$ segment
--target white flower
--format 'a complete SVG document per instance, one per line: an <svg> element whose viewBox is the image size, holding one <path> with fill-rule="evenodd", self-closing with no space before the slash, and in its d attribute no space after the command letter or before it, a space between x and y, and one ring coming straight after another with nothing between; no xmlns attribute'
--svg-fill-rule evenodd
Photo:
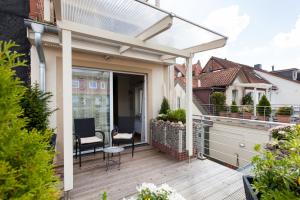
<svg viewBox="0 0 300 200"><path fill-rule="evenodd" d="M168 185L164 183L165 184L162 184L159 188L159 190L163 190L171 193L174 192L176 192L175 189L174 189Z"/></svg>
<svg viewBox="0 0 300 200"><path fill-rule="evenodd" d="M149 189L151 193L152 192L156 192L157 191L157 187L152 183L142 183L142 185L137 187L138 192L141 192L143 190Z"/></svg>

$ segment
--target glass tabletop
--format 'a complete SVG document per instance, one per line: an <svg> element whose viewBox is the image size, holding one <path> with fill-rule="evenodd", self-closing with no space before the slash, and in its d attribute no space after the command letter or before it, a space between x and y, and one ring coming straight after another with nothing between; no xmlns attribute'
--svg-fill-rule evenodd
<svg viewBox="0 0 300 200"><path fill-rule="evenodd" d="M125 150L124 149L123 147L107 147L106 149L105 147L103 151L106 153L119 153Z"/></svg>

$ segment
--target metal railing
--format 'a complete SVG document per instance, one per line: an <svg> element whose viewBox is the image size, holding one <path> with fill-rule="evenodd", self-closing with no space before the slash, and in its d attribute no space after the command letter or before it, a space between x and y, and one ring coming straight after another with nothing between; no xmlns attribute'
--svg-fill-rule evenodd
<svg viewBox="0 0 300 200"><path fill-rule="evenodd" d="M235 169L245 170L251 164L251 160L253 156L259 154L253 150L256 144L266 145L265 144L271 141L271 135L267 127L273 127L279 125L279 123L273 122L259 122L251 121L251 124L247 124L244 120L235 119L235 121L240 121L240 123L237 122L233 123L225 123L228 121L219 121L218 117L214 117L214 119L207 119L207 115L204 121L204 116L194 116L194 123L198 126L200 131L196 134L196 146L198 154L198 159L203 159L207 158L232 168ZM262 127L261 124L262 123L266 124L266 126ZM256 127L253 123L257 123ZM206 123L209 121L211 123Z"/></svg>
<svg viewBox="0 0 300 200"><path fill-rule="evenodd" d="M201 104L202 110L205 111L204 115L218 116L235 118L256 120L276 122L287 123L300 123L300 105L279 105L279 104L268 106L258 106L254 107L253 105L243 105L229 106L227 105L221 106L210 104Z"/></svg>

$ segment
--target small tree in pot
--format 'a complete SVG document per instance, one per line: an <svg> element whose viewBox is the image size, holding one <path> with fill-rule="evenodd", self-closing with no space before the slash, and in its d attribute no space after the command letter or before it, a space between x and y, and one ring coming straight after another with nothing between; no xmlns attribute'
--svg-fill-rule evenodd
<svg viewBox="0 0 300 200"><path fill-rule="evenodd" d="M239 110L239 109L235 101L233 101L231 107L230 106L231 113L231 117L236 118L240 117L239 116L239 112L238 114Z"/></svg>
<svg viewBox="0 0 300 200"><path fill-rule="evenodd" d="M271 110L271 105L269 101L265 95L263 95L259 102L259 103L256 108L257 113L259 114L258 119L260 120L264 120L264 121L268 119L269 116L270 118Z"/></svg>
<svg viewBox="0 0 300 200"><path fill-rule="evenodd" d="M300 199L300 133L300 126L292 126L294 127L289 126L276 128L271 130L273 142L266 145L263 150L260 145L256 145L255 148L259 155L254 156L252 160L254 176L252 179L244 176L244 181L246 196L247 200L257 199L270 200Z"/></svg>
<svg viewBox="0 0 300 200"><path fill-rule="evenodd" d="M213 92L211 95L211 103L212 103L214 107L214 111L216 115L226 116L227 113L224 113L225 109L225 105L226 97L223 92Z"/></svg>
<svg viewBox="0 0 300 200"><path fill-rule="evenodd" d="M242 104L243 106L241 111L242 111L243 118L246 119L251 119L253 110L253 105L254 103L252 98L251 93L247 93L242 99Z"/></svg>

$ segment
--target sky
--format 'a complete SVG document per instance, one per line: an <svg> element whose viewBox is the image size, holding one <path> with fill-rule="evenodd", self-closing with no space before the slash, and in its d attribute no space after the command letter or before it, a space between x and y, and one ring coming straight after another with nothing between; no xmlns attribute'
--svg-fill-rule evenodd
<svg viewBox="0 0 300 200"><path fill-rule="evenodd" d="M300 0L208 0L160 0L161 8L167 10L187 19L221 33L229 38L226 46L220 49L196 54L193 61L195 62L199 59L203 66L212 55L252 66L255 64L262 64L263 69L270 70L274 64L275 70L297 67L295 68L300 68Z"/></svg>

